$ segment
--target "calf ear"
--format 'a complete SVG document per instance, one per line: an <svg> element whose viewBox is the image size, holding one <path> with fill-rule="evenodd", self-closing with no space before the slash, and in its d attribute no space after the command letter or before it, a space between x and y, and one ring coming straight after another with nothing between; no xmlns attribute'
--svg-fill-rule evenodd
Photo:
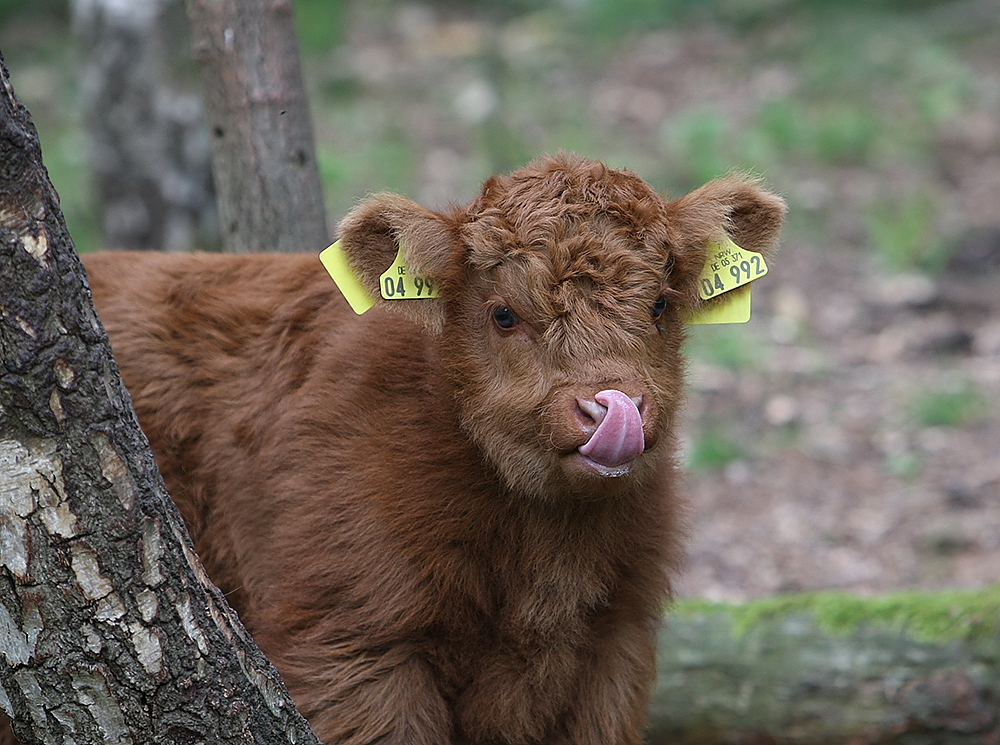
<svg viewBox="0 0 1000 745"><path fill-rule="evenodd" d="M428 279L443 292L447 292L446 279L453 257L461 251L454 224L444 216L429 210L403 196L392 194L378 194L364 200L342 220L339 232L341 244L351 266L369 293L379 304L406 315L431 330L440 330L444 319L441 301L437 298L382 300L380 289L380 277L393 263L402 245L408 270L413 274Z"/></svg>
<svg viewBox="0 0 1000 745"><path fill-rule="evenodd" d="M742 248L768 256L774 251L787 206L782 198L764 189L758 179L737 175L731 175L711 182L683 197L668 203L668 224L671 233L670 241L675 250L674 262L678 276L679 288L691 304L700 305L697 289L697 280L703 269L709 253L709 241L719 241L728 237Z"/></svg>

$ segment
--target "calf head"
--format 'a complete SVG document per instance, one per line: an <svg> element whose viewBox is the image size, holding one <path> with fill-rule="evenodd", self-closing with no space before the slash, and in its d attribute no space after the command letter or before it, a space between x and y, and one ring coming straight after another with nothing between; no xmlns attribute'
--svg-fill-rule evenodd
<svg viewBox="0 0 1000 745"><path fill-rule="evenodd" d="M402 245L410 270L432 280L441 292L437 299L382 302L420 322L435 338L445 373L452 383L463 428L510 488L537 498L598 497L642 484L663 466L671 451L672 427L682 388L683 315L701 305L696 283L706 261L710 241L728 237L747 250L766 253L774 247L785 204L751 179L733 176L715 181L678 200L666 201L636 175L568 154L541 160L511 175L490 177L473 203L444 214L432 212L399 195L377 195L360 204L341 224L341 239L349 261L374 297L379 297L379 279Z"/></svg>

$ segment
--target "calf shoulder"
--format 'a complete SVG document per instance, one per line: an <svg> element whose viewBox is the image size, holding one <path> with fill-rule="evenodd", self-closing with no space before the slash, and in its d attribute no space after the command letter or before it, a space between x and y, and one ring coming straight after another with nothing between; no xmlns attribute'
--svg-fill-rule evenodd
<svg viewBox="0 0 1000 745"><path fill-rule="evenodd" d="M365 493L400 493L427 479L395 461L418 443L396 434L410 426L435 443L422 449L429 468L454 452L441 435L442 421L450 421L448 402L433 376L424 338L417 328L400 318L380 324L381 311L358 318L346 306L314 256L232 256L185 254L115 253L88 256L86 262L98 312L108 332L125 381L170 491L187 523L210 574L249 621L283 570L293 546L309 545L311 526L322 525L319 545L310 545L310 567L344 555L343 536L375 531L376 516L364 517ZM433 468L441 479L447 469Z"/></svg>

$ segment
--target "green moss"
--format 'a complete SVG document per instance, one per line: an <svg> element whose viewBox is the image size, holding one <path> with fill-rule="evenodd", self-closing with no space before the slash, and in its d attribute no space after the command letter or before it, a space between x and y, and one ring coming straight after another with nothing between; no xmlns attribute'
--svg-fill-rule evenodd
<svg viewBox="0 0 1000 745"><path fill-rule="evenodd" d="M892 629L922 641L970 641L997 637L1000 633L1000 583L981 590L952 590L936 592L904 591L873 598L863 598L839 592L822 592L772 597L743 604L727 604L685 599L677 603L671 612L683 616L723 614L729 617L737 634L745 635L756 627L776 619L799 614L811 615L822 630L830 634L849 635L857 632L861 627L880 627Z"/></svg>

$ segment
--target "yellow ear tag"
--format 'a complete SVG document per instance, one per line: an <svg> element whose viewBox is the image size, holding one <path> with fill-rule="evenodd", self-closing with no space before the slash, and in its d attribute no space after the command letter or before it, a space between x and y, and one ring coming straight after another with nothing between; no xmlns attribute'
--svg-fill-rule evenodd
<svg viewBox="0 0 1000 745"><path fill-rule="evenodd" d="M405 261L404 251L401 244L393 264L380 276L380 290L382 298L388 300L422 299L439 297L439 290L429 279L413 274Z"/></svg>
<svg viewBox="0 0 1000 745"><path fill-rule="evenodd" d="M748 322L751 316L751 286L746 286L733 291L732 296L724 301L720 301L709 307L700 310L687 317L685 321L690 325L735 324Z"/></svg>
<svg viewBox="0 0 1000 745"><path fill-rule="evenodd" d="M338 240L320 253L319 258L326 269L355 313L360 315L371 309L375 304L376 300L372 298L350 265L342 248L341 241Z"/></svg>
<svg viewBox="0 0 1000 745"><path fill-rule="evenodd" d="M702 299L707 300L741 288L724 302L718 302L687 317L686 322L693 325L743 323L749 321L751 314L751 282L767 274L768 270L763 255L743 249L728 238L722 242L710 242L711 254L699 279L699 292Z"/></svg>

